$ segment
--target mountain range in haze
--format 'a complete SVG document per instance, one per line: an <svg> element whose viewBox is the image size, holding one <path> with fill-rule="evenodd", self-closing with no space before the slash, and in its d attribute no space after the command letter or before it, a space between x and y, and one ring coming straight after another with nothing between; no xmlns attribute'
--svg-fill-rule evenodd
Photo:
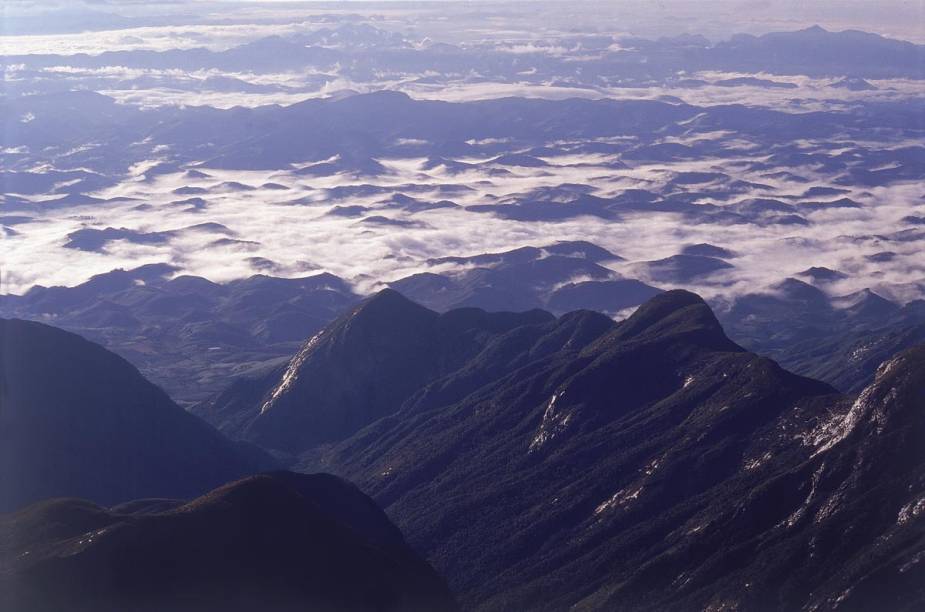
<svg viewBox="0 0 925 612"><path fill-rule="evenodd" d="M284 366L301 344L363 298L347 280L324 272L298 278L284 278L263 274L223 284L183 274L164 264L103 273L76 287L35 287L23 296L7 295L0 298L0 315L47 321L88 337L125 357L185 407L207 400L228 385L229 378L254 378ZM758 292L746 293L729 302L718 298L710 301L733 339L751 350L774 357L790 370L826 381L841 390L855 392L869 384L878 365L893 354L925 340L925 310L920 299L903 304L868 289L844 295L831 295L830 285L839 273L825 268L814 268ZM557 315L579 309L602 311L615 317L630 311L671 285L671 280L651 285L604 267L622 257L586 241L564 241L502 252L430 260L431 272L417 273L387 284L412 299L439 312L467 306L498 311L542 309ZM650 268L688 282L735 264L738 254L709 244L693 244L669 259L649 262Z"/></svg>

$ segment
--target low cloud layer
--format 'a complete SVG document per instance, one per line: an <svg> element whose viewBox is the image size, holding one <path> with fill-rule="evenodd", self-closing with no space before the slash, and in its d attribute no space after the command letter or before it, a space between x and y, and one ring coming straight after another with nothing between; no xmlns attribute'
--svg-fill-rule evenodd
<svg viewBox="0 0 925 612"><path fill-rule="evenodd" d="M437 257L495 252L527 245L541 245L561 240L588 240L626 258L625 262L609 264L615 272L662 286L666 284L648 275L644 263L675 255L687 244L708 243L738 252L731 269L684 284L710 296L723 297L760 290L813 266L845 272L846 278L827 287L835 295L870 287L906 299L921 295L905 285L925 280L925 268L918 260L925 236L894 237L913 212L925 213L920 184L904 183L870 189L844 188L819 179L807 181L769 180L766 172L741 172L736 166L755 157L683 163L642 164L619 170L601 165L602 156L549 155L540 168L502 168L480 158L459 160L480 166L449 176L440 168L425 172L423 158L380 160L389 174L376 177L334 176L302 177L292 171L232 171L203 168L207 176L192 178L182 171L142 181L137 176L93 195L111 202L34 215L32 221L17 226L18 235L4 241L4 289L18 294L32 285L72 285L114 268L164 262L177 266L181 272L224 282L259 272L271 261L278 275L296 276L323 269L353 281L366 291L381 283L431 269L425 261ZM563 184L586 184L600 197L612 197L642 186L658 193L674 178L707 169L722 172L734 180L770 184L775 198L802 198L808 187L838 188L840 197L857 201L861 208L834 208L806 214L807 225L692 223L690 218L677 213L632 211L614 219L580 216L560 221L515 221L467 208ZM152 243L116 238L97 251L67 249L68 235L84 228L128 228L140 234L167 231L169 238ZM391 197L400 193L424 202L449 201L456 205L411 212ZM214 232L179 231L203 223L218 224L239 240L218 240ZM752 196L768 196L766 188L717 205L731 206ZM400 225L363 222L373 216L408 222ZM195 192L205 205L191 206L185 192ZM348 197L337 197L331 189L357 187ZM896 253L889 260L877 261L875 254Z"/></svg>
<svg viewBox="0 0 925 612"><path fill-rule="evenodd" d="M917 257L925 239L921 113L923 47L877 36L842 32L870 10L834 11L825 2L786 17L756 4L751 35L735 37L715 25L744 8L739 2L717 2L707 18L679 5L675 20L629 7L595 16L588 8L551 5L540 14L500 5L449 9L392 5L329 7L243 3L227 7L202 2L199 17L186 4L125 11L124 19L100 31L1 36L8 115L0 161L4 167L0 292L21 294L34 285L75 285L100 272L166 262L187 273L223 282L261 272L291 277L325 270L350 280L363 292L421 271L453 272L453 266L432 267L427 260L571 240L588 240L626 258L609 264L613 273L663 287L682 285L721 300L760 290L814 267L835 271L819 286L835 296L869 287L900 302L922 297L925 270ZM659 262L701 242L734 251L729 267L674 283L659 275ZM813 49L792 66L778 61L797 41ZM899 37L903 25L896 20L871 29ZM582 107L575 99L627 102L622 106ZM228 232L189 231L205 223ZM780 36L754 37L774 29L789 30ZM383 90L411 95L363 96ZM38 9L19 3L24 16ZM423 100L457 104L423 106Z"/></svg>

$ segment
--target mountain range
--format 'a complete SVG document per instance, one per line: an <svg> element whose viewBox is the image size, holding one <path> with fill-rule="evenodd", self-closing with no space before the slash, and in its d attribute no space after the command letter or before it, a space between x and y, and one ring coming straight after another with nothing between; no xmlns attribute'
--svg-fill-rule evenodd
<svg viewBox="0 0 925 612"><path fill-rule="evenodd" d="M50 323L84 336L125 357L185 408L213 400L231 379L255 379L284 367L302 344L364 298L356 287L342 277L318 272L292 278L261 274L223 284L178 272L172 265L156 264L100 274L74 287L35 287L22 295L0 295L0 315ZM710 243L681 246L676 255L658 260L628 262L623 256L586 241L560 241L504 251L432 258L426 262L427 270L382 284L439 313L459 308L480 308L491 312L545 310L557 316L584 308L620 318L671 285L708 282L737 265L738 253ZM848 276L830 268L814 267L757 291L743 292L731 299L720 297L709 300L730 337L747 349L773 358L790 371L822 380L845 392L858 392L872 381L878 365L895 353L925 341L925 310L920 299L902 303L869 289L840 295L830 287ZM657 279L645 283L640 277Z"/></svg>
<svg viewBox="0 0 925 612"><path fill-rule="evenodd" d="M234 387L198 414L240 422L229 409L244 410L254 419L238 435L299 457L298 470L326 470L350 479L372 495L451 584L465 607L483 610L530 609L712 609L732 603L747 610L772 602L772 609L863 609L896 580L897 603L913 609L923 595L913 587L921 571L923 488L920 440L925 396L921 346L899 354L879 369L875 381L855 399L825 384L794 375L730 342L709 307L697 296L681 291L662 292L621 323L591 312L574 312L556 319L528 313L491 326L488 314L462 308L439 316L388 290L361 304L308 343L287 367L236 394ZM469 321L464 336L483 338L478 344L454 334L425 331L452 328L453 321ZM382 321L402 322L385 333Z"/></svg>
<svg viewBox="0 0 925 612"><path fill-rule="evenodd" d="M93 9L23 1L4 13L0 202L0 612L388 611L911 612L925 608L925 195L925 49L908 0L836 8L833 3L656 3L508 2L324 4L217 0L118 3L93 1Z"/></svg>
<svg viewBox="0 0 925 612"><path fill-rule="evenodd" d="M224 480L266 470L271 461L302 473L329 472L354 482L384 510L413 548L441 574L466 610L635 609L868 609L877 602L909 611L923 604L925 481L922 477L925 346L913 347L886 360L870 385L854 396L789 371L732 343L708 305L695 294L678 290L659 293L622 322L592 311L493 313L467 307L437 314L388 289L358 304L310 339L288 364L238 381L192 410L238 441L232 442L178 407L123 360L78 337L34 322L3 321L5 419L17 433L3 455L8 511L47 497L85 497L110 508L79 501L42 502L4 517L0 535L8 592L39 609L55 609L55 596L119 607L124 601L174 602L202 596L204 585L220 585L238 601L258 601L272 580L292 600L351 601L360 593L337 586L360 580L391 603L426 595L448 609L453 605L432 572L407 552L378 510L349 492L349 502L319 490L355 491L334 477L275 474L246 479L186 503ZM385 572L368 553L358 574L347 536L305 513L320 504L324 513L367 537L370 522L395 545L379 551L406 560ZM306 585L295 579L318 563L299 542L316 541L313 528L325 533L347 564L325 566L333 577ZM137 569L100 583L98 566L136 554L141 558L181 559L178 574L137 561ZM268 555L274 560L243 578L238 572ZM229 600L206 597L220 609Z"/></svg>

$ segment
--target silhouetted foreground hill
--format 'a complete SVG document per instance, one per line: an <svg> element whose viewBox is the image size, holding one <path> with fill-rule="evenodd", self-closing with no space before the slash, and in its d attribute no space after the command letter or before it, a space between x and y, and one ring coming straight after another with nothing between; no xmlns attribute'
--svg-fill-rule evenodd
<svg viewBox="0 0 925 612"><path fill-rule="evenodd" d="M332 476L275 473L250 477L222 487L192 501L144 500L108 510L83 501L62 499L39 503L19 512L0 517L0 609L21 612L124 612L235 612L316 610L323 611L451 611L457 609L444 583L433 570L407 547L400 533L373 501L349 484Z"/></svg>
<svg viewBox="0 0 925 612"><path fill-rule="evenodd" d="M443 575L468 607L484 610L642 609L867 609L881 599L889 608L912 609L925 603L919 560L925 558L925 487L922 439L925 410L925 347L903 353L882 367L876 382L856 400L818 382L794 375L730 342L706 303L691 293L671 290L652 299L622 323L588 311L531 321L485 334L476 346L428 332L438 317L487 317L478 311L465 310L436 315L388 291L370 299L313 340L252 404L275 425L262 431L261 443L302 452L300 469L331 471L350 479L371 494ZM379 410L343 439L313 440L314 420L367 404L351 400L329 405L325 400L336 387L362 391ZM324 374L336 364L368 364L339 382ZM454 353L456 362L434 357Z"/></svg>
<svg viewBox="0 0 925 612"><path fill-rule="evenodd" d="M34 322L0 319L0 512L10 511L44 498L69 496L84 498L108 505L142 497L193 497L236 478L273 468L275 461L257 448L227 440L210 426L177 406L163 391L146 381L134 367L118 356L74 334Z"/></svg>

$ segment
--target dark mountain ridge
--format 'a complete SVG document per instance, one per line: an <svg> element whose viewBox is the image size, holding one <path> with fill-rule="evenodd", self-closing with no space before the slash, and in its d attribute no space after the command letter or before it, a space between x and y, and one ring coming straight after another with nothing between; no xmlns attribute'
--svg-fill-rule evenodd
<svg viewBox="0 0 925 612"><path fill-rule="evenodd" d="M531 609L710 609L732 602L738 607L782 610L809 609L818 602L841 609L863 609L860 591L845 594L859 579L876 592L898 579L897 602L913 607L923 599L905 569L923 551L919 513L899 533L894 529L898 512L919 508L921 451L913 441L923 413L919 349L899 357L898 379L889 363L857 401L822 383L794 375L730 342L710 308L697 295L671 290L653 298L622 323L586 311L511 329L492 337L452 371L446 371L346 439L314 445L303 451L298 469L331 471L354 481L373 496L450 583L467 607L484 610ZM311 374L324 371L325 353L315 350L311 367L300 371L305 387L283 389L292 410L313 410ZM872 490L869 479L889 457L904 457L911 462ZM388 292L383 303L423 320L437 316ZM279 432L303 427L301 419L280 412ZM368 373L354 369L351 385L364 388ZM839 542L832 533L852 533ZM891 501L878 507L881 492ZM352 327L348 317L337 329Z"/></svg>
<svg viewBox="0 0 925 612"><path fill-rule="evenodd" d="M299 471L329 471L355 482L381 505L419 551L442 573L467 608L483 610L544 610L831 609L864 610L885 600L892 609L917 609L925 600L920 559L925 558L925 459L919 441L925 432L925 347L910 348L882 365L873 384L856 397L839 394L831 386L787 372L732 342L705 301L683 290L660 293L622 322L585 310L558 317L539 311L513 314L459 308L439 315L387 289L357 306L310 340L288 366L231 387L212 405L243 436L295 455ZM397 544L397 533L369 517L378 510L345 502L326 489L305 493L299 477L279 475L232 485L190 504L163 499L141 500L106 511L80 502L52 502L4 518L8 529L40 539L26 542L0 533L0 553L12 555L0 577L17 587L3 592L42 609L55 609L54 595L98 598L114 610L128 601L166 601L224 591L249 606L273 590L284 601L352 601L404 601L386 593L406 583L392 564L383 587L377 554L365 555L359 576L377 586L343 595L341 569L355 563L352 553L326 568L334 578L307 582L295 577L315 560L300 544L318 524L332 547L354 550L328 522L306 518L303 498L321 494L320 510L337 516L380 552ZM124 367L122 360L85 341L37 323L4 322L37 329L65 348L50 356L39 341L3 371L16 376L13 397L30 397L42 409L66 391L80 406L108 405L95 394L94 358L75 370L84 387L68 379L41 389L20 374L75 359L70 347L87 345ZM166 576L162 565L136 564L157 579L107 582L106 574L80 574L133 550L152 560L180 555L190 572ZM286 552L248 579L239 555L269 556L275 548ZM794 284L792 295L815 304L811 287ZM82 451L73 471L99 473ZM173 454L163 464L179 462L175 440L159 444ZM154 440L167 427L142 420ZM153 583L171 585L159 600L150 591ZM230 550L224 543L231 532L244 534ZM169 403L162 413L183 412Z"/></svg>
<svg viewBox="0 0 925 612"><path fill-rule="evenodd" d="M260 378L251 389L243 403L236 394L224 394L215 400L196 406L194 412L215 424L227 434L255 441L265 447L293 452L303 451L321 443L338 441L396 410L406 398L433 379L458 368L481 349L490 337L517 327L547 322L552 316L540 310L521 313L488 313L475 309L460 309L441 315L411 302L395 291L387 288L341 317L309 341L284 369L278 369Z"/></svg>
<svg viewBox="0 0 925 612"><path fill-rule="evenodd" d="M302 475L280 472L250 477L221 487L192 501L144 500L108 510L80 500L64 499L43 502L0 519L0 608L22 612L63 611L245 611L262 610L451 611L457 608L442 579L408 547L401 534L374 502L349 483L328 475Z"/></svg>
<svg viewBox="0 0 925 612"><path fill-rule="evenodd" d="M34 322L0 319L0 512L13 510L36 500L65 496L87 498L99 503L112 504L142 497L192 497L229 480L270 468L276 463L261 451L246 444L230 442L210 426L177 406L162 390L145 380L135 368L118 356L74 334Z"/></svg>

